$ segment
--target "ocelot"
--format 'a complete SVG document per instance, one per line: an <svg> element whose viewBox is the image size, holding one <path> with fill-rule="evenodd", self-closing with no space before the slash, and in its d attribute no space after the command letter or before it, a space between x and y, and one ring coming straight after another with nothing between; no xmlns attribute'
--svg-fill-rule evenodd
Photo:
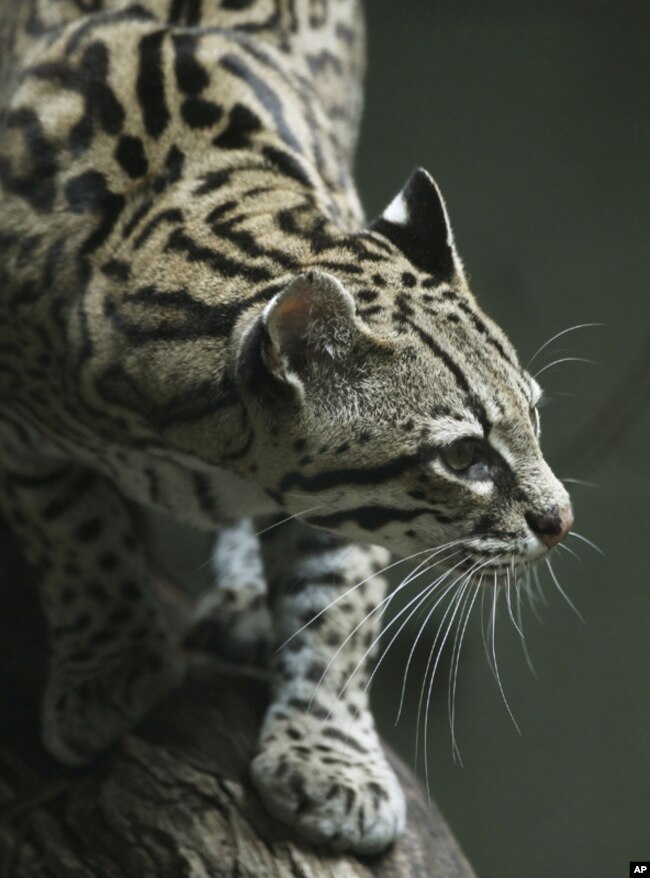
<svg viewBox="0 0 650 878"><path fill-rule="evenodd" d="M230 656L249 659L265 651L274 675L273 695L252 766L253 781L270 811L313 841L365 853L382 850L404 829L405 800L380 745L367 704L367 684L390 552L448 566L460 587L497 588L511 567L523 568L546 554L572 527L571 501L541 455L536 404L541 393L502 331L481 311L469 289L441 195L429 173L417 169L380 217L366 223L351 175L362 101L365 32L358 0L4 0L0 15L0 506L39 572L52 652L43 710L44 742L65 763L81 765L109 746L182 677L182 651L170 639L157 607L133 505L159 508L215 536L215 588L200 604L197 634Z"/></svg>

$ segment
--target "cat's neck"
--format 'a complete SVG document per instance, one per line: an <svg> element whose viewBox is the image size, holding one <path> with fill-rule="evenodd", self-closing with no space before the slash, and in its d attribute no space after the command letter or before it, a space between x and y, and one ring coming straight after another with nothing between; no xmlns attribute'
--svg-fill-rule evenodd
<svg viewBox="0 0 650 878"><path fill-rule="evenodd" d="M94 371L89 384L112 396L111 402L128 411L128 422L136 424L139 441L163 442L172 450L195 455L236 472L246 465L247 414L237 386L235 361L242 334L274 296L297 275L316 267L336 271L337 261L353 261L343 244L355 236L343 227L353 222L354 209L343 217L335 204L335 195L312 171L286 155L284 169L254 152L233 157L199 161L163 194L153 215L140 220L125 237L124 228L137 216L138 204L129 207L123 222L94 261L96 266L85 300L95 302L87 321L97 321L96 334L102 336L106 357L98 353L87 366ZM120 273L128 257L129 277ZM173 393L168 376L174 375ZM138 277L137 287L129 278Z"/></svg>

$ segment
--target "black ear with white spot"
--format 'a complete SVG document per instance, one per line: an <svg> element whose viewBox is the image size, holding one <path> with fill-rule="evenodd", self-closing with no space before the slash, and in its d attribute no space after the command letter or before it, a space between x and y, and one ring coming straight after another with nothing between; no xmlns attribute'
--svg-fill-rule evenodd
<svg viewBox="0 0 650 878"><path fill-rule="evenodd" d="M314 271L298 276L269 302L262 315L265 338L263 344L262 357L275 379L301 390L304 381L309 375L335 364L345 353L350 344L356 328L355 303L349 292L332 276L323 272Z"/></svg>
<svg viewBox="0 0 650 878"><path fill-rule="evenodd" d="M435 182L428 172L420 168L413 172L401 191L378 218L371 223L370 228L388 238L409 260L415 267L431 275L440 283L451 280L463 272L454 245L453 234L443 198Z"/></svg>

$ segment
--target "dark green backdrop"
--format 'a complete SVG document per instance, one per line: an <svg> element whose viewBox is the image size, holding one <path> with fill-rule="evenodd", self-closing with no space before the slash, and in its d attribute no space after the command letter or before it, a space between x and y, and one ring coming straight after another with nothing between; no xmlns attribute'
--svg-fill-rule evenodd
<svg viewBox="0 0 650 878"><path fill-rule="evenodd" d="M603 547L605 559L574 538L568 542L583 560L558 559L559 580L587 620L582 624L550 583L545 589L549 606L540 608L541 625L528 609L523 620L539 682L530 673L513 626L501 611L496 630L501 677L522 734L516 732L485 660L479 627L472 623L464 646L458 685L456 731L465 767L453 763L447 713L445 664L434 697L429 738L430 785L481 878L611 878L628 875L628 860L650 858L650 697L648 684L650 617L648 609L649 391L648 126L650 4L644 2L517 3L509 10L476 0L442 3L435 0L367 0L370 61L365 119L356 175L369 214L381 211L415 165L429 168L445 193L458 244L480 303L511 335L525 362L545 339L574 323L605 323L561 338L540 357L537 368L560 356L579 356L597 360L597 366L569 363L547 370L541 379L553 403L543 411L543 445L558 475L595 482L595 487L572 486L577 530ZM417 689L426 655L418 657L405 718L395 729L392 724L404 663L415 629L407 631L381 667L374 698L384 733L408 760L413 758Z"/></svg>

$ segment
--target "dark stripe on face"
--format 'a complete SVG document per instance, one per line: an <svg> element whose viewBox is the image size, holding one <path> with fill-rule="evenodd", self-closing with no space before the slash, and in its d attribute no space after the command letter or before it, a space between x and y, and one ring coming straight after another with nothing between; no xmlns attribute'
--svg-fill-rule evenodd
<svg viewBox="0 0 650 878"><path fill-rule="evenodd" d="M139 45L139 71L136 86L136 90L141 109L146 130L151 137L158 138L166 128L170 120L170 114L165 101L164 82L162 63L162 45L166 32L162 30L144 36Z"/></svg>
<svg viewBox="0 0 650 878"><path fill-rule="evenodd" d="M460 367L452 358L428 333L411 320L407 320L408 323L416 332L425 343L436 355L452 373L456 379L458 384L468 396L473 395L473 392L464 373Z"/></svg>
<svg viewBox="0 0 650 878"><path fill-rule="evenodd" d="M409 522L425 514L434 514L430 508L426 507L405 510L388 507L370 506L372 507L362 507L322 516L305 516L304 520L313 526L331 529L335 529L347 522L355 524L364 530L373 531L390 524L397 522Z"/></svg>
<svg viewBox="0 0 650 878"><path fill-rule="evenodd" d="M339 485L373 485L378 484L400 475L413 468L433 460L439 452L438 447L431 445L424 446L414 454L403 455L379 466L354 469L331 470L318 473L310 477L300 472L290 472L282 480L279 487L279 492L284 492L295 487L308 491L318 491L327 490Z"/></svg>
<svg viewBox="0 0 650 878"><path fill-rule="evenodd" d="M474 328L497 352L504 361L514 372L514 379L522 390L526 399L530 399L530 388L527 381L522 375L521 369L515 357L510 356L503 347L499 340L492 335L489 328L481 318L474 311L468 303L457 297L456 303L458 308L469 317Z"/></svg>
<svg viewBox="0 0 650 878"><path fill-rule="evenodd" d="M459 386L465 393L467 397L467 405L482 425L486 435L492 426L484 407L471 387L464 372L447 351L442 348L426 331L422 329L412 320L405 320L425 343L443 363L454 376Z"/></svg>
<svg viewBox="0 0 650 878"><path fill-rule="evenodd" d="M498 339L493 336L484 322L468 303L458 297L456 303L458 308L469 317L475 329L479 334L484 335L487 340L497 351L504 360L515 369L518 369L517 365L509 355L508 355Z"/></svg>
<svg viewBox="0 0 650 878"><path fill-rule="evenodd" d="M521 369L517 361L506 351L501 343L491 332L487 325L460 293L446 288L442 293L438 293L437 297L447 301L452 301L459 310L468 316L475 330L480 334L484 336L488 343L494 347L505 362L515 370L517 379L521 384ZM447 319L459 323L459 317L452 312L446 315ZM429 280L422 281L422 287L429 288L435 285Z"/></svg>

